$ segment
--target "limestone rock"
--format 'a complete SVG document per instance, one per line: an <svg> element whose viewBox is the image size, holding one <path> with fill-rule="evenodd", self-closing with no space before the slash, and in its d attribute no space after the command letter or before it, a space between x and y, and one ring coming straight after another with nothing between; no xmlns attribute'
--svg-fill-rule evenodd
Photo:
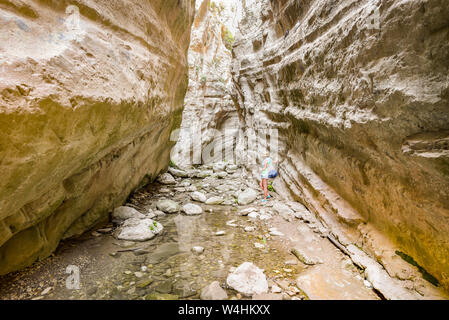
<svg viewBox="0 0 449 320"><path fill-rule="evenodd" d="M177 202L170 200L159 200L156 205L158 210L159 210L165 213L170 214L178 213L180 210L180 206Z"/></svg>
<svg viewBox="0 0 449 320"><path fill-rule="evenodd" d="M199 215L203 213L203 209L200 206L190 203L186 204L182 207L182 210L185 214L190 215Z"/></svg>
<svg viewBox="0 0 449 320"><path fill-rule="evenodd" d="M210 198L206 201L207 206L208 205L219 205L223 203L224 201L224 199L220 197L212 197Z"/></svg>
<svg viewBox="0 0 449 320"><path fill-rule="evenodd" d="M264 274L263 271L253 264L254 263L246 262L241 265L232 273L227 277L227 283L230 287L246 296L251 296L255 294L262 294L268 292L268 283Z"/></svg>
<svg viewBox="0 0 449 320"><path fill-rule="evenodd" d="M132 191L149 182L167 167L174 142L169 141L172 131L179 126L178 116L183 107L184 98L188 83L188 64L187 53L194 13L192 0L169 6L165 0L144 0L128 1L112 1L52 2L14 1L2 6L0 41L1 45L0 88L0 153L2 178L0 186L0 274L6 274L48 257L57 247L60 240L80 235L105 219L111 210L123 204Z"/></svg>
<svg viewBox="0 0 449 320"><path fill-rule="evenodd" d="M193 192L191 195L192 200L199 202L204 203L207 201L207 198L205 194L201 192L195 191L197 192Z"/></svg>
<svg viewBox="0 0 449 320"><path fill-rule="evenodd" d="M238 204L241 205L246 205L250 204L255 201L258 195L258 194L254 189L248 188L239 195L238 200Z"/></svg>
<svg viewBox="0 0 449 320"><path fill-rule="evenodd" d="M122 206L115 209L112 214L112 218L114 221L121 222L128 219L132 218L136 218L140 219L145 218L145 215L144 215L135 209L130 207L124 206Z"/></svg>
<svg viewBox="0 0 449 320"><path fill-rule="evenodd" d="M204 288L201 292L200 299L203 300L227 300L228 298L226 291L221 288L218 281L214 281L208 286Z"/></svg>
<svg viewBox="0 0 449 320"><path fill-rule="evenodd" d="M157 180L160 183L166 185L175 185L176 183L176 181L173 176L169 173L165 173L161 175L160 175Z"/></svg>
<svg viewBox="0 0 449 320"><path fill-rule="evenodd" d="M145 241L149 240L153 238L163 230L163 226L151 219L140 219L132 218L125 221L121 227L116 231L116 238L120 240L135 241Z"/></svg>
<svg viewBox="0 0 449 320"><path fill-rule="evenodd" d="M168 170L171 175L175 177L187 178L189 176L187 172L183 170L178 169L170 167Z"/></svg>
<svg viewBox="0 0 449 320"><path fill-rule="evenodd" d="M277 161L281 170L273 185L277 193L299 197L324 220L329 216L357 232L359 227L365 220L380 230L385 230L389 238L449 290L449 223L442 223L449 214L449 189L448 168L449 115L447 111L449 88L447 80L449 46L447 24L449 8L444 1L427 1L425 6L404 5L403 0L391 0L388 6L395 14L387 14L383 2L364 1L364 7L355 7L339 0L330 10L329 1L321 0L302 1L298 0L260 1L247 0L233 48L234 61L232 67L235 99L244 135L265 140L268 128L278 128ZM261 145L241 140L236 147L237 160L243 163L260 163ZM250 174L257 177L260 173L249 166ZM293 209L302 217L305 211ZM435 30L444 30L438 37ZM358 233L355 238L363 237Z"/></svg>

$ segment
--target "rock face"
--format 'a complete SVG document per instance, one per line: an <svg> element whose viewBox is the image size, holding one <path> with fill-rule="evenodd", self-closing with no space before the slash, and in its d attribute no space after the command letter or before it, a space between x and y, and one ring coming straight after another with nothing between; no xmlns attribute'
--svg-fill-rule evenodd
<svg viewBox="0 0 449 320"><path fill-rule="evenodd" d="M239 142L238 149L247 152L241 162L252 168L261 149L250 141L256 138L263 142L277 134L279 138L278 162L280 171L276 189L292 191L290 195L302 198L307 207L330 225L341 221L354 231L349 243L358 237L371 238L357 227L367 223L389 238L392 245L410 256L449 289L449 162L448 150L449 124L449 83L447 79L449 64L449 6L442 0L421 1L315 0L247 0L239 30L234 47L233 78L235 86L234 97L248 143ZM385 255L369 248L368 242L362 244L382 261Z"/></svg>
<svg viewBox="0 0 449 320"><path fill-rule="evenodd" d="M212 163L217 161L234 159L234 152L239 126L237 113L232 98L230 94L232 90L231 66L232 56L231 51L238 17L237 6L228 1L214 0L198 0L196 17L192 29L191 42L189 52L189 85L185 100L185 108L178 141L172 153L172 160L179 166L187 166L191 164Z"/></svg>
<svg viewBox="0 0 449 320"><path fill-rule="evenodd" d="M168 166L171 130L179 125L187 83L187 54L194 11L194 0L181 1L171 0L133 1L77 1L78 6L69 6L67 1L47 1L5 1L0 6L0 25L3 30L0 35L0 169L2 176L0 183L0 275L18 269L48 256L57 246L60 240L79 234L106 217L108 212L122 204L129 194L143 183L152 180Z"/></svg>

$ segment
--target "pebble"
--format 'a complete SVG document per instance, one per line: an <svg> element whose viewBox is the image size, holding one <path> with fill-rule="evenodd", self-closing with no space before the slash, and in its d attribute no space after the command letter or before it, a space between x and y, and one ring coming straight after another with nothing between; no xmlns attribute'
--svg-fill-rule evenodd
<svg viewBox="0 0 449 320"><path fill-rule="evenodd" d="M202 254L204 252L204 248L200 246L196 246L192 248L192 251L197 254Z"/></svg>
<svg viewBox="0 0 449 320"><path fill-rule="evenodd" d="M225 231L218 231L218 233L217 231L215 235L218 236L224 236L226 234Z"/></svg>
<svg viewBox="0 0 449 320"><path fill-rule="evenodd" d="M141 272L135 272L134 274L137 278L141 278L145 275Z"/></svg>
<svg viewBox="0 0 449 320"><path fill-rule="evenodd" d="M253 232L257 229L255 227L245 227L245 232Z"/></svg>

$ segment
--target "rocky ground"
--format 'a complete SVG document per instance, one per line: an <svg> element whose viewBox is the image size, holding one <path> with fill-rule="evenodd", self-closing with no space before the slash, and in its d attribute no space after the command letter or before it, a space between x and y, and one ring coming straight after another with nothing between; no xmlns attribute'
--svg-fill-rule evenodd
<svg viewBox="0 0 449 320"><path fill-rule="evenodd" d="M220 163L186 171L171 168L154 183L145 187L130 197L125 205L113 211L110 224L101 226L77 239L64 242L52 256L21 272L13 273L0 279L0 298L5 299L163 299L256 299L260 300L349 299L380 299L385 297L365 277L365 271L347 255L329 236L327 228L298 202L285 202L273 191L273 200L263 204L261 194L256 186L247 182L239 166ZM72 279L67 272L69 265L80 269L80 289L68 289L66 285ZM391 279L390 293L396 287Z"/></svg>

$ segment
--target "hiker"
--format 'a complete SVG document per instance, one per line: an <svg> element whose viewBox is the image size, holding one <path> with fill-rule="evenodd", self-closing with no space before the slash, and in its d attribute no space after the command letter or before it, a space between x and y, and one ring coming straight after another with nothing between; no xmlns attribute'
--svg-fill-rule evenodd
<svg viewBox="0 0 449 320"><path fill-rule="evenodd" d="M267 202L267 200L271 198L271 195L269 195L268 190L268 180L276 178L278 175L278 173L274 167L272 159L268 156L262 163L263 167L261 175L261 179L260 186L262 189L264 193L264 198L261 202Z"/></svg>

